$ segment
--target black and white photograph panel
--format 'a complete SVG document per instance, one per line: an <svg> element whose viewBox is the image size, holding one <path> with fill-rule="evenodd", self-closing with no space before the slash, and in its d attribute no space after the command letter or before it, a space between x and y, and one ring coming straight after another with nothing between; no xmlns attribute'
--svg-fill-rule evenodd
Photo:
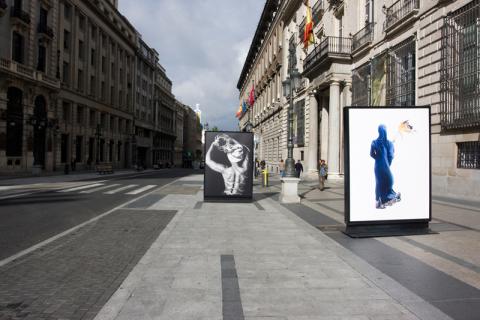
<svg viewBox="0 0 480 320"><path fill-rule="evenodd" d="M349 192L350 206L350 221L354 222L367 221L382 221L428 219L430 214L430 173L429 108L350 108L348 117L349 143L348 149L349 155L349 170L350 188Z"/></svg>
<svg viewBox="0 0 480 320"><path fill-rule="evenodd" d="M251 198L253 189L253 134L245 132L205 132L205 167L204 198Z"/></svg>

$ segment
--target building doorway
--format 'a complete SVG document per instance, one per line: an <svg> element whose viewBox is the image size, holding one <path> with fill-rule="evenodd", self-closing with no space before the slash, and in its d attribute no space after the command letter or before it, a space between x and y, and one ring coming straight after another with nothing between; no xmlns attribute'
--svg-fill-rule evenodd
<svg viewBox="0 0 480 320"><path fill-rule="evenodd" d="M33 137L34 139L33 152L34 161L33 166L40 166L43 168L45 167L46 147L45 149L46 139L47 113L46 106L46 102L44 96L37 96L34 103L34 112L32 122L34 130Z"/></svg>
<svg viewBox="0 0 480 320"><path fill-rule="evenodd" d="M20 89L13 87L9 87L7 93L7 130L6 153L6 157L22 157L23 135L23 93Z"/></svg>

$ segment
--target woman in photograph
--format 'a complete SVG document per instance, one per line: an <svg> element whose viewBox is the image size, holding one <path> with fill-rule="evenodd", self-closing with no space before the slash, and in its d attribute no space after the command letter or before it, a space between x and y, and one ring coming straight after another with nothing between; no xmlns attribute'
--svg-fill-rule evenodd
<svg viewBox="0 0 480 320"><path fill-rule="evenodd" d="M206 164L208 167L222 175L225 187L224 192L225 195L242 195L247 179L247 171L248 167L250 150L231 137L226 134L220 134L216 136L214 141L209 148L206 154ZM212 160L212 152L214 148L222 152L227 156L224 163Z"/></svg>
<svg viewBox="0 0 480 320"><path fill-rule="evenodd" d="M373 140L371 145L370 156L375 159L375 163L374 170L376 182L375 194L376 206L377 209L384 209L386 206L394 204L396 202L400 201L401 197L400 193L396 193L393 189L393 176L390 167L394 157L394 146L392 142L387 139L387 130L385 125L381 124L378 128L379 137L375 140Z"/></svg>

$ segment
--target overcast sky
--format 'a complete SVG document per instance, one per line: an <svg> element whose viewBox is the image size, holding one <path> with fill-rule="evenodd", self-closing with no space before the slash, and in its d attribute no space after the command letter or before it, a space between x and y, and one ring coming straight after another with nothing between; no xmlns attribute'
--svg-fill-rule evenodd
<svg viewBox="0 0 480 320"><path fill-rule="evenodd" d="M214 125L224 130L238 130L238 122L235 116L238 106L239 92L236 85L266 0L119 0L119 9L142 35L147 44L158 51L160 60L173 84L173 92L177 99L194 108L198 102L202 111L202 123L208 122L211 129Z"/></svg>

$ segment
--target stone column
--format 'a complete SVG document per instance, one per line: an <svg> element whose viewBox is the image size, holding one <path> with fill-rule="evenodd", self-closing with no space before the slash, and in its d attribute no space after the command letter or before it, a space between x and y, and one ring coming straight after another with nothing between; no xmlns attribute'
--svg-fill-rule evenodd
<svg viewBox="0 0 480 320"><path fill-rule="evenodd" d="M309 94L309 137L308 156L307 163L308 171L308 175L317 176L318 151L318 105L315 93L311 92Z"/></svg>
<svg viewBox="0 0 480 320"><path fill-rule="evenodd" d="M339 161L340 155L340 86L338 81L333 81L330 85L329 118L329 125L328 148L328 158L327 162L329 175L329 178L340 178L340 165Z"/></svg>

